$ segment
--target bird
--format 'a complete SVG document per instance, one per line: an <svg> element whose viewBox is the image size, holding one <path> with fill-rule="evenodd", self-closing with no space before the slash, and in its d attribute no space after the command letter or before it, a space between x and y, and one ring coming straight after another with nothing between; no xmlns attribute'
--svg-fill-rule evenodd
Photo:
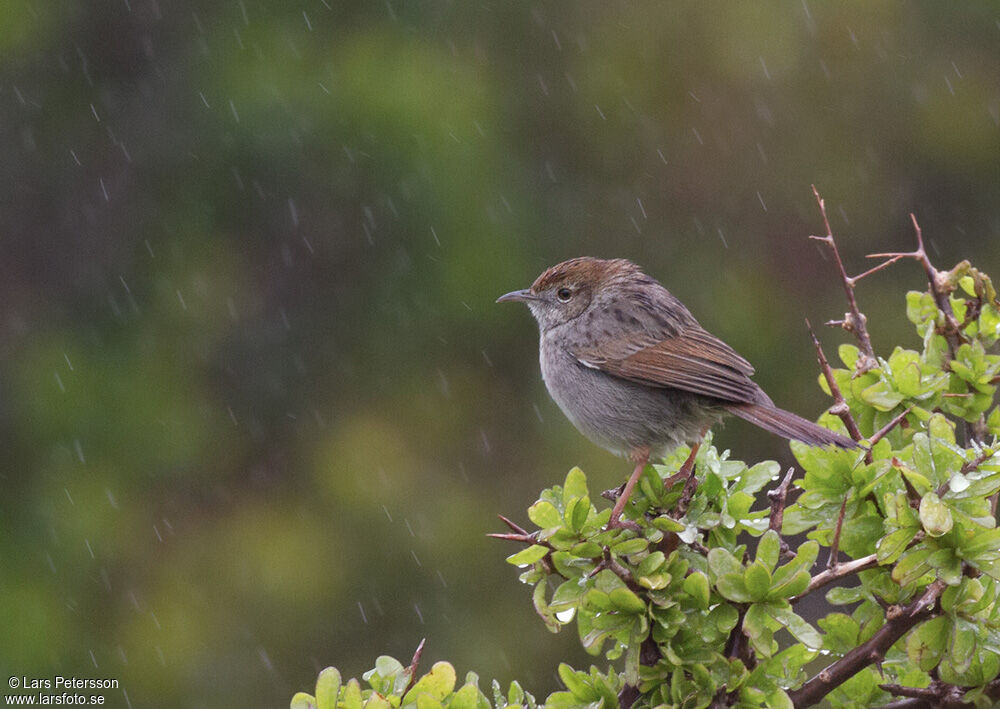
<svg viewBox="0 0 1000 709"><path fill-rule="evenodd" d="M814 446L858 447L855 441L776 406L767 394L751 378L755 368L723 341L706 330L674 295L630 260L577 257L547 268L529 288L505 293L496 302L524 302L539 325L539 358L542 377L550 396L579 431L596 444L616 454L627 456L635 466L612 511L609 526L622 526L623 509L650 458L662 458L680 446L691 445L691 452L680 473L692 474L696 450L710 427L730 413L781 437Z"/></svg>

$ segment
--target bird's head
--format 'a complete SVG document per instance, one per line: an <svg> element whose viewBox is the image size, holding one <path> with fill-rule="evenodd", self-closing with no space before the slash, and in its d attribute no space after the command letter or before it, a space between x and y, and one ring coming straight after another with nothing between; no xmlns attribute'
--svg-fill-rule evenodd
<svg viewBox="0 0 1000 709"><path fill-rule="evenodd" d="M528 289L513 291L498 298L497 302L519 301L527 304L543 332L574 319L586 311L593 301L607 297L610 292L642 276L639 267L625 259L602 260L590 257L579 257L560 263L545 270Z"/></svg>

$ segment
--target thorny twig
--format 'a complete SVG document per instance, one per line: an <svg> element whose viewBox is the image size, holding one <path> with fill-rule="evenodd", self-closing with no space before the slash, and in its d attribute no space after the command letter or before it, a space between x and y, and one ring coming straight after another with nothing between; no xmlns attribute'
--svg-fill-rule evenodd
<svg viewBox="0 0 1000 709"><path fill-rule="evenodd" d="M973 459L963 464L959 470L959 474L964 475L975 470L985 462L995 456L998 451L991 448L988 448ZM944 495L950 489L950 479L938 488L936 492L939 497Z"/></svg>
<svg viewBox="0 0 1000 709"><path fill-rule="evenodd" d="M888 614L885 624L868 640L852 650L810 679L800 688L788 693L796 709L802 709L816 704L832 690L868 666L882 661L889 648L912 628L922 621L933 616L936 612L939 597L945 588L944 581L936 580L928 586L920 598L892 615Z"/></svg>
<svg viewBox="0 0 1000 709"><path fill-rule="evenodd" d="M871 437L869 440L869 446L873 448L877 443L889 433L898 425L903 422L907 415L911 412L914 407L911 405L891 420Z"/></svg>
<svg viewBox="0 0 1000 709"><path fill-rule="evenodd" d="M914 258L923 266L928 279L930 291L938 308L945 320L945 326L942 332L948 342L951 359L955 359L956 349L965 339L961 332L961 327L957 321L948 298L948 292L953 289L949 286L946 273L938 271L929 260L922 237L922 232L915 215L910 214L917 241L917 250L910 252L895 252L871 254L867 258L886 258L893 262L902 258Z"/></svg>
<svg viewBox="0 0 1000 709"><path fill-rule="evenodd" d="M408 691L412 688L416 681L417 671L424 647L427 638L422 638L415 651L410 664L406 669L406 671L409 675L409 681L401 696L405 696Z"/></svg>
<svg viewBox="0 0 1000 709"><path fill-rule="evenodd" d="M861 441L863 437L851 413L848 405L836 381L831 367L826 357L821 345L812 328L810 322L806 320L807 327L814 345L818 361L835 403L829 408L830 412L841 418L845 425L851 438L856 441ZM870 451L866 456L866 462L870 462Z"/></svg>
<svg viewBox="0 0 1000 709"><path fill-rule="evenodd" d="M781 534L784 511L786 505L788 492L795 471L794 467L790 467L779 485L775 489L768 491L767 495L771 503L769 518L769 529L776 531L779 535L780 543L780 550L783 556L791 554L789 546Z"/></svg>
<svg viewBox="0 0 1000 709"><path fill-rule="evenodd" d="M838 564L834 567L813 576L806 591L790 600L795 603L814 591L842 578L873 567L878 565L877 555L873 554L854 560Z"/></svg>
<svg viewBox="0 0 1000 709"><path fill-rule="evenodd" d="M825 202L813 184L812 188L820 210L826 231L826 236L813 235L809 238L825 243L831 251L839 271L850 310L842 321L835 321L827 324L839 325L855 335L859 343L861 352L856 367L856 373L863 374L878 365L867 329L866 318L860 311L854 293L854 288L859 280L878 271L899 259L894 258L855 277L848 276L834 238L825 207Z"/></svg>

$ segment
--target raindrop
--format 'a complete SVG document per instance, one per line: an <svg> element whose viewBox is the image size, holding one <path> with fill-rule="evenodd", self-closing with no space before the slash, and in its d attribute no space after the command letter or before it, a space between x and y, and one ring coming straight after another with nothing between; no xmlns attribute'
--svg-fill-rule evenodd
<svg viewBox="0 0 1000 709"><path fill-rule="evenodd" d="M764 211L766 212L768 211L766 205L760 192L761 191L757 191L756 194L759 201Z"/></svg>
<svg viewBox="0 0 1000 709"><path fill-rule="evenodd" d="M760 55L759 59L763 72L768 81L772 80L771 79L766 63L763 57Z"/></svg>
<svg viewBox="0 0 1000 709"><path fill-rule="evenodd" d="M717 227L717 233L725 248L728 248L728 244L722 229L720 228L722 227Z"/></svg>
<svg viewBox="0 0 1000 709"><path fill-rule="evenodd" d="M310 33L313 29L307 14L305 10L303 10L302 13L304 20L308 30Z"/></svg>
<svg viewBox="0 0 1000 709"><path fill-rule="evenodd" d="M606 121L607 119L605 115L602 111L599 105L595 104L594 105L594 106L601 119Z"/></svg>
<svg viewBox="0 0 1000 709"><path fill-rule="evenodd" d="M366 615L362 604L361 601L357 601L357 603L362 619L365 624L368 624L368 620Z"/></svg>
<svg viewBox="0 0 1000 709"><path fill-rule="evenodd" d="M65 387L61 378L58 371L54 371L54 376L57 384L61 392L65 393L66 391Z"/></svg>
<svg viewBox="0 0 1000 709"><path fill-rule="evenodd" d="M239 115L232 99L229 100L229 105L231 109L232 114L236 123L239 123L240 121Z"/></svg>
<svg viewBox="0 0 1000 709"><path fill-rule="evenodd" d="M86 463L84 456L81 443L79 439L74 439L74 448L81 465Z"/></svg>
<svg viewBox="0 0 1000 709"><path fill-rule="evenodd" d="M424 618L420 609L417 603L415 601L413 605L413 606L416 613L421 624L424 624Z"/></svg>
<svg viewBox="0 0 1000 709"><path fill-rule="evenodd" d="M411 555L418 567L422 567L422 564L414 550L411 549Z"/></svg>
<svg viewBox="0 0 1000 709"><path fill-rule="evenodd" d="M648 220L648 217L643 205L641 198L637 197L636 200L642 214L643 218Z"/></svg>

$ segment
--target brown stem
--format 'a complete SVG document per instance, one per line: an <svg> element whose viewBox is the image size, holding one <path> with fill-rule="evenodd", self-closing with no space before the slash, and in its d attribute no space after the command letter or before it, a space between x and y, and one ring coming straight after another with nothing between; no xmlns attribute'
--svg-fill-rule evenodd
<svg viewBox="0 0 1000 709"><path fill-rule="evenodd" d="M821 369L835 403L828 410L841 418L845 425L851 438L856 441L861 441L863 437L854 419L839 387L834 377L832 369L818 340L808 320L805 321L814 345ZM866 456L866 462L871 463L870 452Z"/></svg>
<svg viewBox="0 0 1000 709"><path fill-rule="evenodd" d="M959 345L965 340L948 298L949 289L945 274L937 270L931 262L927 254L922 237L922 231L914 214L910 214L917 241L917 250L910 252L897 252L873 254L869 254L867 258L886 258L893 261L903 258L913 258L921 264L928 278L929 289L935 302L945 321L945 325L942 333L948 342L950 358L954 359Z"/></svg>
<svg viewBox="0 0 1000 709"><path fill-rule="evenodd" d="M410 664L406 669L406 671L410 677L408 683L401 696L405 696L415 683L417 676L417 671L424 647L427 638L422 638L415 651Z"/></svg>
<svg viewBox="0 0 1000 709"><path fill-rule="evenodd" d="M819 702L831 691L869 665L882 661L887 651L907 632L919 623L935 614L939 598L946 585L939 579L929 585L921 597L892 616L888 614L885 624L866 642L855 648L810 679L800 688L788 693L795 709L803 709Z"/></svg>
<svg viewBox="0 0 1000 709"><path fill-rule="evenodd" d="M854 278L848 276L834 238L825 207L825 202L813 184L812 188L821 213L826 231L826 236L810 236L811 239L822 241L828 246L832 253L840 275L850 311L843 322L843 327L854 334L859 343L861 353L855 370L859 373L864 373L875 367L877 363L866 324L866 318L860 311L854 293L854 289L858 280L883 268L889 264L883 264Z"/></svg>
<svg viewBox="0 0 1000 709"><path fill-rule="evenodd" d="M912 404L891 420L882 428L869 439L869 446L873 447L883 438L905 419L908 414L912 411L913 407Z"/></svg>
<svg viewBox="0 0 1000 709"><path fill-rule="evenodd" d="M963 475L977 469L980 465L993 457L997 451L991 450L984 452L962 465L959 472ZM943 496L949 489L950 480L940 485L936 492L939 497Z"/></svg>
<svg viewBox="0 0 1000 709"><path fill-rule="evenodd" d="M780 543L780 550L783 555L790 555L792 554L787 543L781 534L784 510L786 505L788 492L795 471L794 467L790 467L778 487L772 490L768 491L767 496L771 502L769 518L769 529L776 531L779 535Z"/></svg>
<svg viewBox="0 0 1000 709"><path fill-rule="evenodd" d="M790 600L794 603L816 590L845 577L876 566L878 561L875 553L855 560L839 563L835 566L812 577L809 585L803 593Z"/></svg>

